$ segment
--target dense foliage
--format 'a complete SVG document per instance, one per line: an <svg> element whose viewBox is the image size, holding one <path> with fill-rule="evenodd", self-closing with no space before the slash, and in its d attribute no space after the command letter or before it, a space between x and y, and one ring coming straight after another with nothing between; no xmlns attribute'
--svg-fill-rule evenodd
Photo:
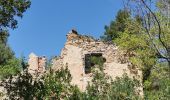
<svg viewBox="0 0 170 100"><path fill-rule="evenodd" d="M154 100L167 100L170 96L170 64L169 60L170 60L169 54L170 54L169 48L170 46L169 42L170 38L170 19L168 11L169 11L170 4L169 0L156 0L158 1L150 0L127 0L127 3L125 11L123 15L127 15L126 13L128 12L130 16L125 17L117 16L115 21L112 21L110 25L106 30L104 36L107 37L113 36L112 41L118 45L120 49L121 49L127 54L129 58L129 62L131 63L131 67L136 67L140 68L143 72L143 81L144 87L145 99ZM112 23L118 23L121 21L116 19L120 19L124 21L123 26L122 25L120 29L124 29L122 30L117 30L117 26ZM155 6L156 10L152 11L152 6ZM122 11L121 9L118 13L119 16Z"/></svg>
<svg viewBox="0 0 170 100"><path fill-rule="evenodd" d="M101 38L105 41L112 41L112 40L117 38L120 37L120 32L123 32L125 30L126 26L126 24L125 24L128 19L129 17L130 19L130 13L129 15L128 10L119 10L116 17L115 21L111 21L110 26L105 26L105 31L104 36L101 36Z"/></svg>
<svg viewBox="0 0 170 100"><path fill-rule="evenodd" d="M125 9L120 10L117 14L115 20L111 21L110 25L105 26L105 30L104 35L100 38L106 41L111 41L117 45L129 57L128 61L131 68L140 68L143 72L143 81L144 97L142 98L139 94L138 87L142 87L138 80L129 78L125 73L122 77L118 77L114 80L108 76L103 72L103 64L105 61L102 57L98 57L92 56L90 59L90 69L93 64L92 70L91 69L93 79L88 85L86 91L80 91L78 87L71 84L72 77L67 67L56 71L49 69L47 73L39 77L33 76L27 72L27 65L24 59L17 59L7 43L8 41L9 34L8 30L17 28L17 17L22 17L24 12L30 7L30 0L0 0L0 79L7 78L0 84L5 87L7 91L7 95L10 100L20 99L29 100L37 99L38 100L52 100L50 99L59 100L116 100L138 100L142 99L151 100L169 100L170 96L170 19L169 15L170 5L170 0L125 0ZM22 69L25 69L25 72L21 72ZM154 11L152 7L155 7ZM4 94L0 93L0 96Z"/></svg>
<svg viewBox="0 0 170 100"><path fill-rule="evenodd" d="M25 12L28 7L29 9L31 2L30 4L30 0L1 0L0 3L0 16L1 14L0 21L0 32L4 31L6 28L10 28L15 29L17 26L17 22L16 17L22 17L24 12Z"/></svg>
<svg viewBox="0 0 170 100"><path fill-rule="evenodd" d="M141 99L139 95L136 90L136 87L139 87L140 85L138 81L137 80L128 78L129 77L125 74L120 78L117 77L114 81L108 76L106 76L103 72L99 72L98 71L94 72L94 77L93 75L92 83L87 86L86 98L85 100L116 100L137 100Z"/></svg>
<svg viewBox="0 0 170 100"><path fill-rule="evenodd" d="M69 100L113 100L111 99L118 100L123 99L130 100L139 100L140 98L137 91L136 92L136 87L139 87L140 85L138 81L134 79L130 79L126 74L122 77L121 78L117 78L113 81L110 77L105 75L102 71L100 72L97 71L93 72L93 78L91 83L87 86L87 90L84 92L80 91L78 87L70 84L72 78L70 73L67 67L65 69L63 68L55 72L51 70L50 71L50 72L40 77L34 77L26 71L22 73L17 76L11 77L6 81L4 82L4 86L5 86L7 90L7 94L8 98L13 100L18 98L26 100L31 100L35 99L42 100L52 100L50 99L58 100L62 99Z"/></svg>
<svg viewBox="0 0 170 100"><path fill-rule="evenodd" d="M9 34L8 30L17 28L17 17L23 17L23 13L30 7L31 2L28 0L0 0L0 78L9 77L7 76L13 75L18 73L20 69L20 60L15 57L13 51L12 51L7 43L8 41Z"/></svg>

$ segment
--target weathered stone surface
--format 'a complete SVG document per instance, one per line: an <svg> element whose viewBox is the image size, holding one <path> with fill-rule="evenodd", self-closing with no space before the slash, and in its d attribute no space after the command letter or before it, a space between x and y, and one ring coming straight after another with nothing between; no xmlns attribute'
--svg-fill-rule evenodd
<svg viewBox="0 0 170 100"><path fill-rule="evenodd" d="M125 73L127 73L128 77L135 78L142 82L142 72L137 68L133 69L129 66L127 58L125 54L121 51L119 49L116 45L102 42L103 41L96 40L91 37L79 35L74 29L67 34L67 41L65 44L64 48L63 48L60 56L53 59L52 60L52 69L57 70L58 70L62 67L64 67L68 66L68 68L73 78L71 83L78 86L83 92L86 88L87 84L91 81L92 77L91 78L92 74L91 73L87 74L85 72L85 55L87 54L100 53L106 60L106 61L103 66L104 66L104 72L108 75L110 75L114 80L116 77L120 77ZM29 56L28 65L29 63L28 72L34 75L35 74L40 73L38 74L42 74L45 72L46 62L47 62L45 57L39 57L33 53L32 52ZM140 95L143 95L143 88L141 87L136 89L139 91ZM0 87L0 92L4 92L6 90L2 87Z"/></svg>
<svg viewBox="0 0 170 100"><path fill-rule="evenodd" d="M29 55L28 66L29 64L28 68L28 72L32 74L39 74L44 73L46 65L46 60L45 56L41 57L39 57L33 53L32 53Z"/></svg>
<svg viewBox="0 0 170 100"><path fill-rule="evenodd" d="M67 41L65 44L65 46L62 51L60 57L57 59L53 59L53 64L52 68L55 70L57 70L61 68L62 67L68 66L69 69L73 78L72 80L72 84L78 85L79 88L84 91L87 85L88 81L90 81L92 78L90 74L85 74L85 56L86 54L101 53L102 55L106 60L106 61L104 64L104 72L109 75L114 79L116 78L114 77L120 77L125 73L127 73L128 76L132 78L134 77L137 79L142 80L142 73L140 70L136 69L135 68L136 73L134 73L129 69L128 64L126 58L116 45L102 42L103 41L96 40L92 38L87 36L83 36L71 31L67 34Z"/></svg>

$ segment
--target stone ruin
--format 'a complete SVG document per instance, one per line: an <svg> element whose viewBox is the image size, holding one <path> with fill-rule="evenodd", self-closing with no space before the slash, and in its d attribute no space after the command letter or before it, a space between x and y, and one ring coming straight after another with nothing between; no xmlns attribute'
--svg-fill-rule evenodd
<svg viewBox="0 0 170 100"><path fill-rule="evenodd" d="M29 67L28 68L28 72L31 74L41 74L45 72L46 64L47 60L45 56L39 57L33 53L32 52L29 56L28 63Z"/></svg>
<svg viewBox="0 0 170 100"><path fill-rule="evenodd" d="M47 60L45 56L40 57L36 55L33 53L32 52L29 56L28 63L29 67L28 65L28 72L34 77L32 78L36 78L38 76L42 75L47 71L45 70L47 63L46 65ZM6 88L10 85L7 85L11 83L8 83L9 81L9 79L6 79L2 81L0 79L0 100L10 100L6 94L7 94L7 90ZM10 82L15 82L18 76L17 74L17 76L13 76L12 80ZM25 72L23 71L20 73L22 74ZM21 99L16 99L19 100L23 100Z"/></svg>
<svg viewBox="0 0 170 100"><path fill-rule="evenodd" d="M125 72L130 78L135 78L139 80L142 84L142 71L136 68L131 68L126 57L117 46L111 43L106 43L102 41L94 39L94 38L87 36L78 34L74 29L67 34L67 40L64 47L61 52L61 56L53 58L52 63L52 67L50 67L54 70L58 70L62 67L66 67L67 66L72 76L72 84L76 85L81 89L79 90L85 91L86 87L91 80L92 78L92 74L88 66L93 67L90 62L89 57L93 56L98 57L102 57L104 60L103 68L105 73L110 76L114 79L117 77L121 77ZM41 75L46 72L46 70L47 60L45 56L41 56L41 57L38 56L33 53L32 52L29 56L28 65L28 72L33 75ZM139 95L143 96L143 90L142 86L138 88L137 88ZM0 92L2 93L6 93L4 87L0 87Z"/></svg>
<svg viewBox="0 0 170 100"><path fill-rule="evenodd" d="M132 69L130 68L128 62L127 64L126 58L121 52L117 46L111 43L106 43L102 41L94 39L94 38L87 36L78 34L75 30L71 30L66 36L67 36L67 40L64 47L61 52L61 54L59 57L55 57L52 61L52 68L53 70L57 70L63 67L67 66L72 76L72 84L77 85L83 92L86 88L86 87L91 80L92 78L91 71L89 71L89 66L94 67L89 64L89 60L88 60L90 56L103 57L105 61L103 65L104 72L108 75L115 79L116 77L120 77L125 73L131 78L135 78L141 81L142 83L142 73L140 70L136 69ZM41 73L45 71L46 61L45 57L38 57L34 54L33 53L28 57L30 57L29 62L29 72L32 73L39 72ZM143 91L141 87L139 91ZM140 92L142 96L142 94L144 92Z"/></svg>

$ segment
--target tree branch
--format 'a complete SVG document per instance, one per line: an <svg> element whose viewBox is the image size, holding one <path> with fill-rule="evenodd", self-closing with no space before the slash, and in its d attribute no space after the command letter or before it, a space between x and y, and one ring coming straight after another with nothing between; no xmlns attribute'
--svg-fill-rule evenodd
<svg viewBox="0 0 170 100"><path fill-rule="evenodd" d="M169 52L168 48L164 42L163 41L161 37L161 34L162 32L160 23L155 14L149 7L144 0L141 0L144 5L149 11L152 15L156 22L158 26L158 37L160 42L165 49L167 53L169 54ZM168 56L168 57L163 56L158 49L159 48L156 48L156 43L155 45L154 43L155 46L153 46L157 49L157 51L160 55L161 56L164 58L166 58L168 61L170 59L168 54ZM148 34L149 36L150 38L151 36L152 35ZM149 33L149 30L147 30L148 32L147 33ZM151 39L152 39L153 38L151 38Z"/></svg>

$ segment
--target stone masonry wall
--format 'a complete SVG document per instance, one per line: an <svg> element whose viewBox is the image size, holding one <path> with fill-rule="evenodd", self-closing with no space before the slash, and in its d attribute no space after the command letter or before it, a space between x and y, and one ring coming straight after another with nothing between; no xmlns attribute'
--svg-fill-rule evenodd
<svg viewBox="0 0 170 100"><path fill-rule="evenodd" d="M114 80L116 77L120 77L125 73L127 73L128 76L132 78L133 77L138 78L136 79L142 80L142 73L140 70L136 69L135 72L137 73L131 73L133 72L129 70L128 63L121 63L120 58L124 57L122 55L121 57L120 51L116 45L105 43L101 41L93 39L93 38L86 36L79 35L74 29L67 34L67 42L66 42L64 47L62 50L61 54L58 58L54 59L53 60L53 64L52 68L55 70L57 70L61 68L62 67L68 66L68 67L73 78L72 80L72 84L78 85L79 88L83 91L85 90L88 83L92 78L89 74L85 74L85 55L88 54L97 53L101 53L102 55L106 60L106 61L104 64L104 72L108 75L110 75Z"/></svg>
<svg viewBox="0 0 170 100"><path fill-rule="evenodd" d="M32 53L29 55L28 66L29 64L28 68L28 72L32 74L39 74L44 73L46 65L46 60L45 56L41 57L39 57L33 53Z"/></svg>
<svg viewBox="0 0 170 100"><path fill-rule="evenodd" d="M64 47L61 52L61 55L58 57L53 59L52 62L52 69L57 70L61 68L62 67L68 66L68 70L69 69L73 79L71 83L78 86L83 92L85 90L88 83L89 82L90 82L92 78L90 72L89 74L85 73L85 55L98 54L96 53L102 54L103 58L107 59L106 60L103 66L104 68L104 72L108 75L109 75L114 79L117 77L121 77L125 72L131 78L135 78L142 82L142 72L138 69L130 69L128 62L125 60L127 59L117 46L113 44L105 43L101 41L93 39L92 37L80 35L74 30L71 30L67 35L67 40ZM43 74L45 71L46 64L47 60L46 60L45 56L39 57L33 53L32 52L29 56L28 64L29 64L28 68L28 72L34 75L38 73L39 74ZM141 86L140 88L138 88L140 95L143 95L143 90ZM4 91L3 87L0 87L0 91Z"/></svg>

